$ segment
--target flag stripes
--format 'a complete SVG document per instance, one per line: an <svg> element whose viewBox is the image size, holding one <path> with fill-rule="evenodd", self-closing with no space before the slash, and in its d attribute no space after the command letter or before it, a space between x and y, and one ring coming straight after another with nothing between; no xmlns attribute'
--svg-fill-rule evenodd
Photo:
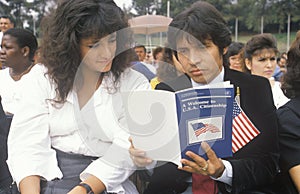
<svg viewBox="0 0 300 194"><path fill-rule="evenodd" d="M256 128L247 116L241 109L238 104L234 100L233 107L233 115L232 134L232 152L234 153L236 152L248 143L258 135L260 134L259 130Z"/></svg>

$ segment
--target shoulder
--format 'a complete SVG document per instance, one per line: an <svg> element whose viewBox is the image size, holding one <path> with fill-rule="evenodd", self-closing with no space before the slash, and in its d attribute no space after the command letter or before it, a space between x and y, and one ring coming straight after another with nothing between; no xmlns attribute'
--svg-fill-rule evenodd
<svg viewBox="0 0 300 194"><path fill-rule="evenodd" d="M47 73L47 68L42 64L35 64L28 73L24 75L20 81L22 81L22 84L25 83L31 84L38 83L39 85L46 82L50 82L49 81L48 77L46 73Z"/></svg>
<svg viewBox="0 0 300 194"><path fill-rule="evenodd" d="M0 70L0 80L4 80L10 77L9 74L9 68L5 68L5 69Z"/></svg>
<svg viewBox="0 0 300 194"><path fill-rule="evenodd" d="M158 77L154 77L154 78L150 80L150 84L152 89L153 89L157 86L156 85L160 83L160 80L159 82Z"/></svg>
<svg viewBox="0 0 300 194"><path fill-rule="evenodd" d="M32 67L32 68L30 72L31 73L37 73L38 74L43 73L47 73L47 67L40 63L36 64Z"/></svg>
<svg viewBox="0 0 300 194"><path fill-rule="evenodd" d="M48 93L45 91L49 91L53 89L53 87L48 75L46 74L47 72L47 68L42 64L35 64L32 68L29 73L25 74L20 81L22 82L22 89L20 90L28 91L36 93L37 96L40 92L44 93ZM28 93L30 92L25 92ZM30 94L33 95L35 94Z"/></svg>
<svg viewBox="0 0 300 194"><path fill-rule="evenodd" d="M125 90L138 88L143 89L151 89L150 84L149 82L144 75L136 71L131 69L132 68L127 68L122 74L120 79L120 83L121 89Z"/></svg>
<svg viewBox="0 0 300 194"><path fill-rule="evenodd" d="M284 105L280 107L277 111L277 113L279 120L285 115L297 115L300 119L300 97L297 97L292 99Z"/></svg>
<svg viewBox="0 0 300 194"><path fill-rule="evenodd" d="M285 133L287 132L294 133L296 132L294 129L299 127L300 123L300 97L292 99L284 105L278 108L278 109L276 112L278 120L279 126L279 134ZM300 132L298 129L299 133L298 136L300 136Z"/></svg>
<svg viewBox="0 0 300 194"><path fill-rule="evenodd" d="M189 88L193 87L192 86L191 81L189 77L186 75L184 74L171 81L167 82L162 82L157 85L155 89L162 90L172 91L172 92L181 90Z"/></svg>
<svg viewBox="0 0 300 194"><path fill-rule="evenodd" d="M249 117L256 118L262 123L264 122L262 118L258 118L258 114L264 117L271 114L276 116L275 111L276 109L269 80L263 77L244 73L227 69L225 72L225 81L229 80L235 87L239 87L240 89L241 104L243 109Z"/></svg>
<svg viewBox="0 0 300 194"><path fill-rule="evenodd" d="M45 79L45 75L47 72L47 68L42 64L35 64L28 73L23 76L22 79L42 79L43 76Z"/></svg>
<svg viewBox="0 0 300 194"><path fill-rule="evenodd" d="M148 81L143 74L140 73L130 68L128 68L122 73L121 78L121 80L124 81L134 81L138 80L145 81L149 82Z"/></svg>
<svg viewBox="0 0 300 194"><path fill-rule="evenodd" d="M240 86L238 87L255 88L262 88L266 87L270 88L270 84L268 80L268 79L265 78L260 76L248 74L233 70L229 69L225 69L225 80L229 80L235 85Z"/></svg>

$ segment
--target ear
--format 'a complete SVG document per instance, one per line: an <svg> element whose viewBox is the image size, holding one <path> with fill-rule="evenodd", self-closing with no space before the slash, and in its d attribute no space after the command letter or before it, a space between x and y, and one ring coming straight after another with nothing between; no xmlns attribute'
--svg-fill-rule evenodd
<svg viewBox="0 0 300 194"><path fill-rule="evenodd" d="M223 51L223 55L225 55L226 54L228 50L228 46L224 48Z"/></svg>
<svg viewBox="0 0 300 194"><path fill-rule="evenodd" d="M252 64L251 60L250 60L247 58L246 57L245 62L246 67L250 72L252 68Z"/></svg>
<svg viewBox="0 0 300 194"><path fill-rule="evenodd" d="M30 52L30 48L27 46L26 46L22 48L22 53L24 57L27 57L28 56Z"/></svg>

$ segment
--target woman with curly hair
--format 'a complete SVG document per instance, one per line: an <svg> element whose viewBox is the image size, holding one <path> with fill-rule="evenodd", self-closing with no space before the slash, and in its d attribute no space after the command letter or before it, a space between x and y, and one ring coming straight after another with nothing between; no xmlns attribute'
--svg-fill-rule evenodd
<svg viewBox="0 0 300 194"><path fill-rule="evenodd" d="M280 81L275 81L273 76L277 63L277 56L279 52L277 47L277 43L275 38L272 34L268 33L264 33L262 34L258 34L253 36L246 44L244 50L244 57L245 61L244 66L245 64L244 72L249 73L253 75L261 76L266 78L269 80L272 90L274 105L278 108L290 100L283 94Z"/></svg>
<svg viewBox="0 0 300 194"><path fill-rule="evenodd" d="M130 69L131 56L134 52L129 47L129 35L126 31L128 24L123 12L112 0L62 0L57 7L43 22L42 29L43 35L41 51L41 59L42 64L36 65L32 68L30 77L24 84L23 98L20 104L20 110L15 114L8 139L8 164L14 180L22 194L33 194L44 193L49 194L74 193L138 193L135 187L128 179L135 168L128 154L130 144L128 140L129 135L125 126L123 106L121 98L121 92L143 89L150 89L150 85L144 76Z"/></svg>
<svg viewBox="0 0 300 194"><path fill-rule="evenodd" d="M281 176L277 186L282 191L279 193L296 194L300 193L300 127L300 31L297 32L296 39L292 44L288 52L287 65L287 71L284 77L282 88L286 96L292 99L287 103L278 109L277 112L279 123L279 131L280 159L280 163L282 170Z"/></svg>

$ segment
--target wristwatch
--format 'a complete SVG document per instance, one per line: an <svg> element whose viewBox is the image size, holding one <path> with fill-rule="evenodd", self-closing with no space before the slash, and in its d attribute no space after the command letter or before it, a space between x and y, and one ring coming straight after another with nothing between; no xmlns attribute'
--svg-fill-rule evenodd
<svg viewBox="0 0 300 194"><path fill-rule="evenodd" d="M79 183L78 186L84 187L86 189L87 193L88 194L94 194L94 192L93 192L91 187L87 184L82 182L83 183Z"/></svg>

